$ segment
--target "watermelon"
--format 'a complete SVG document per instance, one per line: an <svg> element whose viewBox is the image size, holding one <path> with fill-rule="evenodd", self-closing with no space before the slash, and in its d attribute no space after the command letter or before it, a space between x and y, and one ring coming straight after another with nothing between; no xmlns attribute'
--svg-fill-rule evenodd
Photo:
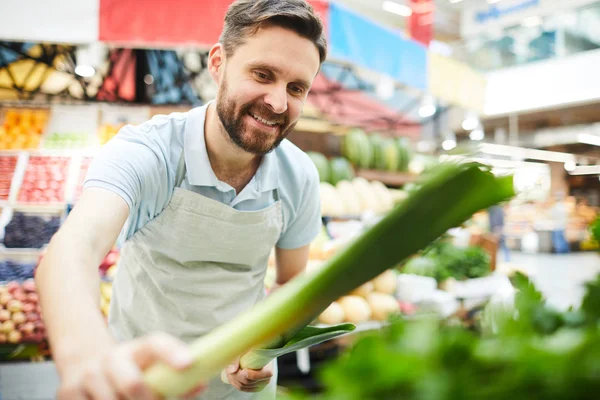
<svg viewBox="0 0 600 400"><path fill-rule="evenodd" d="M405 138L397 138L397 144L399 159L398 167L397 171L404 172L408 171L409 164L410 162L411 156L409 148L409 141Z"/></svg>
<svg viewBox="0 0 600 400"><path fill-rule="evenodd" d="M330 166L330 173L331 171L330 179L331 183L334 185L343 180L352 180L354 177L354 171L351 164L347 159L339 157L331 159Z"/></svg>
<svg viewBox="0 0 600 400"><path fill-rule="evenodd" d="M368 136L360 129L355 128L348 133L344 139L343 143L342 154L353 164L361 168L369 168L373 162L373 150Z"/></svg>
<svg viewBox="0 0 600 400"><path fill-rule="evenodd" d="M373 134L369 136L371 146L373 153L373 159L370 168L381 170L381 169L385 169L385 165L384 161L382 145L382 137L377 134Z"/></svg>
<svg viewBox="0 0 600 400"><path fill-rule="evenodd" d="M329 182L331 173L329 163L327 159L323 154L316 152L307 152L307 154L311 159L315 165L318 171L321 182Z"/></svg>
<svg viewBox="0 0 600 400"><path fill-rule="evenodd" d="M357 164L359 160L360 154L359 141L361 140L356 138L361 135L362 131L354 129L350 130L343 140L342 155L352 163Z"/></svg>
<svg viewBox="0 0 600 400"><path fill-rule="evenodd" d="M359 142L360 154L359 161L357 164L359 167L367 169L372 165L374 156L373 151L371 144L367 135L364 134L360 136L356 136L360 139Z"/></svg>
<svg viewBox="0 0 600 400"><path fill-rule="evenodd" d="M385 138L382 143L382 150L384 161L384 166L386 171L397 171L399 167L399 152L397 144L395 140L391 138Z"/></svg>

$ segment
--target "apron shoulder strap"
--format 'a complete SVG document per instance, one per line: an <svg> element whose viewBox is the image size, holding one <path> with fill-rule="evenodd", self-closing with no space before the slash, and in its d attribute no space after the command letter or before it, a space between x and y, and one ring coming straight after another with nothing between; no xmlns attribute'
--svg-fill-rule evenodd
<svg viewBox="0 0 600 400"><path fill-rule="evenodd" d="M184 149L182 151L179 160L175 178L175 187L181 187L181 183L182 184L186 174L185 153Z"/></svg>

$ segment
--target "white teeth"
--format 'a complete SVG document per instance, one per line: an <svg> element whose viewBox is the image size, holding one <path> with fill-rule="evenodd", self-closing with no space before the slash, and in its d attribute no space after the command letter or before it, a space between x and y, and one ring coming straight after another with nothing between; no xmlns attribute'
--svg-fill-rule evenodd
<svg viewBox="0 0 600 400"><path fill-rule="evenodd" d="M277 124L276 122L271 122L264 119L260 117L253 114L251 114L253 117L254 118L262 123L267 124L265 125L273 126Z"/></svg>

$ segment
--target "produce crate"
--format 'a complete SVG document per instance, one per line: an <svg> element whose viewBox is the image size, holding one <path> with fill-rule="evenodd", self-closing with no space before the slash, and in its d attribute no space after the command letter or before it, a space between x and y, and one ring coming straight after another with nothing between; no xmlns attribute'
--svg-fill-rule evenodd
<svg viewBox="0 0 600 400"><path fill-rule="evenodd" d="M34 253L45 246L50 240L52 236L59 228L64 217L64 212L57 210L53 211L41 210L37 210L18 207L16 208L7 208L3 217L7 224L3 227L4 234L2 238L3 248L10 249L14 249L18 252L22 252L26 249L30 249L29 253Z"/></svg>
<svg viewBox="0 0 600 400"><path fill-rule="evenodd" d="M21 282L11 281L0 285L0 343L4 348L4 353L0 352L0 357L23 357L27 358L32 356L38 354L39 346L47 341L45 325L43 321L37 291L33 279L29 279ZM30 346L34 353L28 352L22 354L21 349L13 347L21 345L26 346Z"/></svg>
<svg viewBox="0 0 600 400"><path fill-rule="evenodd" d="M47 125L49 114L47 110L21 109L6 109L2 114L2 125L0 125L0 150L13 150L34 149L39 147L41 136Z"/></svg>
<svg viewBox="0 0 600 400"><path fill-rule="evenodd" d="M0 201L8 201L9 199L11 186L13 178L16 168L18 160L18 156L14 155L8 155L6 156L0 156Z"/></svg>
<svg viewBox="0 0 600 400"><path fill-rule="evenodd" d="M40 156L30 156L24 174L17 201L24 204L52 204L63 203L65 199L65 192L69 169L70 157Z"/></svg>

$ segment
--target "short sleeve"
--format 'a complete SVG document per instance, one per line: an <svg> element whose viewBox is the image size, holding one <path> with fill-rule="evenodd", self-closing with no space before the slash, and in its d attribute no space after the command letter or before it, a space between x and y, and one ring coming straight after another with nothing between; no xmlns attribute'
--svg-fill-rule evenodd
<svg viewBox="0 0 600 400"><path fill-rule="evenodd" d="M167 193L168 180L167 165L164 155L165 151L161 147L161 142L153 139L156 132L155 128L146 131L138 127L126 126L112 139L107 143L95 157L90 166L84 184L84 188L97 187L108 190L122 197L129 206L130 215L127 229L134 229L125 236L130 236L144 219L153 218L155 213L161 211L162 193Z"/></svg>
<svg viewBox="0 0 600 400"><path fill-rule="evenodd" d="M313 164L309 163L306 168L307 174L307 179L303 189L299 197L298 208L294 219L290 221L285 231L278 242L277 247L284 249L294 249L302 247L311 243L318 234L322 226L321 217L319 185L319 176L317 171Z"/></svg>

